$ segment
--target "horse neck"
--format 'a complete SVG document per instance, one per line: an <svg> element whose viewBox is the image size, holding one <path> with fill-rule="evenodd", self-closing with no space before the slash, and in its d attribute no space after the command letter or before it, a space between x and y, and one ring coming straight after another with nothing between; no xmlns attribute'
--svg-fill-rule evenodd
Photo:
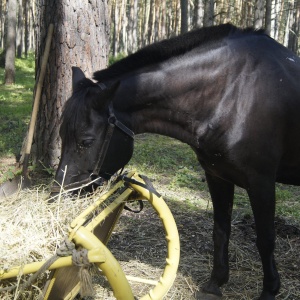
<svg viewBox="0 0 300 300"><path fill-rule="evenodd" d="M156 71L135 75L122 80L116 96L114 100L115 106L121 115L124 121L136 134L148 132L155 133L175 138L196 147L195 130L195 125L192 106L184 91L185 86L180 86L180 83L173 82L172 86L164 83L169 81L164 77L160 71Z"/></svg>

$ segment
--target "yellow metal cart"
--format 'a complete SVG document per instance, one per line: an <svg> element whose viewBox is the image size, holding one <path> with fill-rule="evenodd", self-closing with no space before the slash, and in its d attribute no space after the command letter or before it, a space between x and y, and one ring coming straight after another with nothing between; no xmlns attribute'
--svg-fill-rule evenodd
<svg viewBox="0 0 300 300"><path fill-rule="evenodd" d="M179 262L180 252L180 246L179 237L176 224L172 214L162 197L155 191L151 184L145 182L142 176L134 172L132 172L120 177L116 184L82 213L70 224L69 231L68 242L74 243L75 249L73 250L84 252L89 263L95 263L107 279L113 291L115 297L119 300L131 300L135 299L129 283L132 280L156 285L140 300L157 300L161 299L165 296L172 285L175 279ZM106 246L112 232L126 203L134 200L148 200L160 218L165 231L167 243L167 253L166 264L162 276L155 282L148 280L126 276L123 271L119 263ZM74 299L80 291L79 267L73 265L73 261L72 254L64 257L60 257L46 269L53 270L51 278L47 283L44 290L44 300ZM16 277L21 273L26 274L34 273L44 266L44 261L29 264L12 268L8 270L0 270L0 280Z"/></svg>

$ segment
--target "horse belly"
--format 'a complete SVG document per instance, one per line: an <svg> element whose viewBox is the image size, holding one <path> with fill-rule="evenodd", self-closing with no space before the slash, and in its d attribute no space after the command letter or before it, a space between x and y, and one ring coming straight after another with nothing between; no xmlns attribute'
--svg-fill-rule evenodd
<svg viewBox="0 0 300 300"><path fill-rule="evenodd" d="M287 184L300 186L300 162L298 158L297 161L292 164L284 164L282 163L279 167L276 176L276 182Z"/></svg>

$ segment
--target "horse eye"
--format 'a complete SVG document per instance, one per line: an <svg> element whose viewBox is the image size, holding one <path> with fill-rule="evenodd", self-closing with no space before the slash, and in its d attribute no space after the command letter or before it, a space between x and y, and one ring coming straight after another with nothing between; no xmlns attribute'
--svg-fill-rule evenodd
<svg viewBox="0 0 300 300"><path fill-rule="evenodd" d="M89 147L93 144L94 140L95 139L86 139L88 140L83 140L81 144L83 148L84 147L87 148Z"/></svg>

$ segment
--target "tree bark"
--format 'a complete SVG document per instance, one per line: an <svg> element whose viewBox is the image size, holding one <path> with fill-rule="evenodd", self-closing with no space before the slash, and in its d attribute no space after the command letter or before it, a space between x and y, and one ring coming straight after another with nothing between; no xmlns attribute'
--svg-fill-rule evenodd
<svg viewBox="0 0 300 300"><path fill-rule="evenodd" d="M87 0L41 0L38 7L37 30L36 65L36 77L39 75L41 61L44 50L45 37L50 23L54 23L54 32L41 99L34 139L32 157L35 164L40 161L46 166L56 167L59 161L61 143L58 132L60 123L59 121L64 104L71 94L71 67L76 66L80 67L88 77L92 77L93 72L107 66L109 45L108 40L109 35L108 6L107 1Z"/></svg>
<svg viewBox="0 0 300 300"><path fill-rule="evenodd" d="M10 85L15 83L15 55L16 49L15 45L16 41L16 19L17 5L16 0L9 0L7 3L8 7L7 8L8 13L7 16L7 32L5 50L5 83L6 85Z"/></svg>

